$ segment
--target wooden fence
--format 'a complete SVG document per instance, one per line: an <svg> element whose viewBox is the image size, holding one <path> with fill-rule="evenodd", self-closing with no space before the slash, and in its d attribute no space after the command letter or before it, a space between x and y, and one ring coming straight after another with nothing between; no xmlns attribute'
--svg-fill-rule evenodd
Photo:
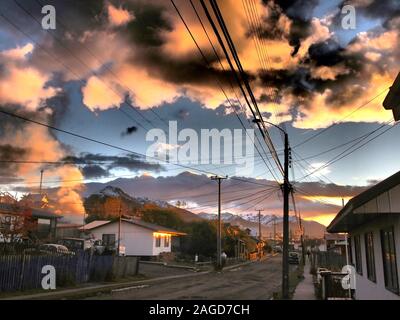
<svg viewBox="0 0 400 320"><path fill-rule="evenodd" d="M331 251L323 252L325 251L321 251L317 252L313 252L311 258L311 269L315 271L319 268L324 268L328 269L332 271L341 271L341 270L346 264L346 257L335 252L329 252Z"/></svg>
<svg viewBox="0 0 400 320"><path fill-rule="evenodd" d="M136 275L138 271L138 257L99 256L87 253L79 253L73 256L63 255L8 255L0 256L0 292L28 290L42 288L41 281L45 275L41 273L43 266L48 265L54 266L56 273L56 287L62 287L84 283L90 281L111 281L117 278Z"/></svg>

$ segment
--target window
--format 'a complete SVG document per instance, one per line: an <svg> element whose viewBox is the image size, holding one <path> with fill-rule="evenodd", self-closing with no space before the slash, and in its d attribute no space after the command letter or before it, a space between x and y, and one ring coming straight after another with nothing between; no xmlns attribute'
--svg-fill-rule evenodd
<svg viewBox="0 0 400 320"><path fill-rule="evenodd" d="M169 235L165 235L164 240L164 247L169 247L170 243L170 237Z"/></svg>
<svg viewBox="0 0 400 320"><path fill-rule="evenodd" d="M352 248L352 244L351 237L347 237L348 245L349 262L352 265L354 265L354 262Z"/></svg>
<svg viewBox="0 0 400 320"><path fill-rule="evenodd" d="M161 237L160 235L156 235L155 238L155 245L156 247L160 247L161 245Z"/></svg>
<svg viewBox="0 0 400 320"><path fill-rule="evenodd" d="M102 237L102 241L104 246L114 246L116 242L116 235L114 234L103 234Z"/></svg>
<svg viewBox="0 0 400 320"><path fill-rule="evenodd" d="M355 258L355 264L356 270L358 274L362 275L362 263L361 246L361 242L360 235L357 235L355 236L354 237Z"/></svg>
<svg viewBox="0 0 400 320"><path fill-rule="evenodd" d="M374 253L374 241L373 234L374 233L370 232L365 234L365 247L366 255L367 275L368 279L374 282L376 282L375 262Z"/></svg>
<svg viewBox="0 0 400 320"><path fill-rule="evenodd" d="M381 230L381 240L384 271L385 285L387 289L395 293L399 293L399 289L397 269L396 258L396 253L394 235L394 227L391 227Z"/></svg>

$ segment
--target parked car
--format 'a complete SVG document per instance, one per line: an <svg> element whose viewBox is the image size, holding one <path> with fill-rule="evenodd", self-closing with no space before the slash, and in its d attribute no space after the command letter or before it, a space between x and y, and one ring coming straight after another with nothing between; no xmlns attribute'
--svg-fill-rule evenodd
<svg viewBox="0 0 400 320"><path fill-rule="evenodd" d="M93 241L81 238L64 238L59 240L58 239L57 243L66 247L71 251L75 251L73 252L80 251L93 250Z"/></svg>
<svg viewBox="0 0 400 320"><path fill-rule="evenodd" d="M280 246L277 245L273 247L273 250L278 253L282 253L282 251L283 251L281 246Z"/></svg>
<svg viewBox="0 0 400 320"><path fill-rule="evenodd" d="M75 255L75 253L71 251L66 247L62 245L58 244L43 244L36 248L31 248L24 250L24 253L27 254L37 255L37 254L41 255L45 254L46 255L51 255L55 254L60 255L71 255L69 256Z"/></svg>
<svg viewBox="0 0 400 320"><path fill-rule="evenodd" d="M299 264L300 260L300 258L299 253L292 251L293 252L289 252L289 264Z"/></svg>

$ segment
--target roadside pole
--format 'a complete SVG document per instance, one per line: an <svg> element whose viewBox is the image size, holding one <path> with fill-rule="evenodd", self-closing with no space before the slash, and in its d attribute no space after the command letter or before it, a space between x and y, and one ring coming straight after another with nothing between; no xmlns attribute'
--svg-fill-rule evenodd
<svg viewBox="0 0 400 320"><path fill-rule="evenodd" d="M218 182L218 211L217 232L217 267L219 270L222 266L221 256L222 252L221 247L221 236L222 232L221 227L221 184L222 180L227 179L227 177L213 176L212 175L211 180L214 180Z"/></svg>
<svg viewBox="0 0 400 320"><path fill-rule="evenodd" d="M258 234L259 240L258 252L260 260L262 257L262 251L261 244L262 240L261 225L261 212L265 210L261 209L258 209L257 212L258 210L258 218L259 230Z"/></svg>
<svg viewBox="0 0 400 320"><path fill-rule="evenodd" d="M119 208L119 213L118 211L119 216L118 233L118 244L117 253L119 257L120 254L120 249L121 233L121 212L122 210L121 201L120 199Z"/></svg>
<svg viewBox="0 0 400 320"><path fill-rule="evenodd" d="M284 163L284 180L282 188L283 188L283 199L284 203L283 208L283 247L282 270L282 299L289 299L289 265L288 261L289 255L289 195L290 191L289 176L289 147L288 134L283 130L285 138Z"/></svg>

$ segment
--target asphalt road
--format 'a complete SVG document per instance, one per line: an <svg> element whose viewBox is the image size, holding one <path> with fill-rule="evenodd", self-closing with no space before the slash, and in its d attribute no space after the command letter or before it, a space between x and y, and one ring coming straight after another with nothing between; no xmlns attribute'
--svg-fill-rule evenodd
<svg viewBox="0 0 400 320"><path fill-rule="evenodd" d="M155 299L224 299L228 300L243 299L271 299L273 292L278 291L281 283L281 255L259 262L255 262L248 265L225 271L220 273L214 272L202 275L180 279L166 280L151 284L132 288L96 297L96 299L148 300Z"/></svg>

